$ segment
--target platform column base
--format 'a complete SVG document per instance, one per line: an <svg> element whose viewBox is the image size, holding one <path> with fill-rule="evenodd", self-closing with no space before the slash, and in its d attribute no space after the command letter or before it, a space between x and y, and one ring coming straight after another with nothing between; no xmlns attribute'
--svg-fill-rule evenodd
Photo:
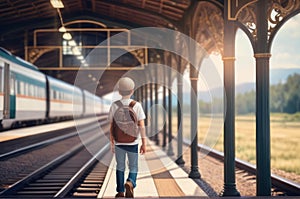
<svg viewBox="0 0 300 199"><path fill-rule="evenodd" d="M189 178L196 179L200 179L201 177L200 173L199 173L198 169L194 169L196 170L191 170L191 172L189 174Z"/></svg>
<svg viewBox="0 0 300 199"><path fill-rule="evenodd" d="M185 163L185 162L182 157L181 155L175 162L177 165L183 166Z"/></svg>
<svg viewBox="0 0 300 199"><path fill-rule="evenodd" d="M171 144L173 143L170 143L168 147L167 154L169 156L174 156L173 148Z"/></svg>
<svg viewBox="0 0 300 199"><path fill-rule="evenodd" d="M236 186L234 185L224 185L224 189L223 190L219 195L222 197L229 197L227 196L235 197L239 197L241 196L237 189L236 190Z"/></svg>

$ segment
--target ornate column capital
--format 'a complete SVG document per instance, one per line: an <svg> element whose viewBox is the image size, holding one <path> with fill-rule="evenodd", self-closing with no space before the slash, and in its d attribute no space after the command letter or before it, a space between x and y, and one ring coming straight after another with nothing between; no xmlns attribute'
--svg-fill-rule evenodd
<svg viewBox="0 0 300 199"><path fill-rule="evenodd" d="M271 56L271 54L269 53L255 53L254 56L256 58L270 58Z"/></svg>
<svg viewBox="0 0 300 199"><path fill-rule="evenodd" d="M224 61L234 61L237 59L235 57L223 56L222 59Z"/></svg>

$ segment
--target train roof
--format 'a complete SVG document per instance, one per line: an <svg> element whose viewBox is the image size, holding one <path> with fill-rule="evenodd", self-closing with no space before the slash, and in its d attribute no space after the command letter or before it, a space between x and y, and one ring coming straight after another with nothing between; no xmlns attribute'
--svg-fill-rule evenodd
<svg viewBox="0 0 300 199"><path fill-rule="evenodd" d="M34 65L26 61L21 58L14 55L12 53L5 49L1 47L0 48L0 56L3 57L16 64L18 64L32 70L39 71L38 67L37 67Z"/></svg>
<svg viewBox="0 0 300 199"><path fill-rule="evenodd" d="M70 91L75 92L75 91L77 92L82 89L80 89L80 88L68 83L63 81L59 79L57 79L51 76L47 76L48 79L51 86L52 87L54 87L59 90L64 90L62 91L68 92Z"/></svg>

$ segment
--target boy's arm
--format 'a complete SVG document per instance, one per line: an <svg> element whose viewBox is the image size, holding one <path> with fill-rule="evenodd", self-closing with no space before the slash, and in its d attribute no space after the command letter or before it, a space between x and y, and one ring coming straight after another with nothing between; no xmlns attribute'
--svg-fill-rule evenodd
<svg viewBox="0 0 300 199"><path fill-rule="evenodd" d="M141 136L142 142L142 144L140 148L140 153L142 154L146 153L146 136L145 129L144 120L140 120L138 123L139 128Z"/></svg>
<svg viewBox="0 0 300 199"><path fill-rule="evenodd" d="M111 151L114 153L115 152L114 147L114 139L112 133L112 128L113 124L111 121L110 127L111 125L110 130L110 137Z"/></svg>

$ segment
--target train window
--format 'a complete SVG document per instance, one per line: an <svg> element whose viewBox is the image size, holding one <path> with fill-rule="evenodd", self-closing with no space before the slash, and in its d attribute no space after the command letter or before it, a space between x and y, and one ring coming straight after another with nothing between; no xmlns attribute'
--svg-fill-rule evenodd
<svg viewBox="0 0 300 199"><path fill-rule="evenodd" d="M21 92L20 91L20 81L18 80L16 80L16 92L19 96Z"/></svg>
<svg viewBox="0 0 300 199"><path fill-rule="evenodd" d="M36 89L37 89L37 93L36 94L38 95L35 95L39 98L43 97L42 96L41 89L42 88L37 86Z"/></svg>
<svg viewBox="0 0 300 199"><path fill-rule="evenodd" d="M15 79L14 81L15 87L15 94L18 94L18 80Z"/></svg>
<svg viewBox="0 0 300 199"><path fill-rule="evenodd" d="M24 82L20 81L19 90L20 90L20 94L23 95L24 95Z"/></svg>
<svg viewBox="0 0 300 199"><path fill-rule="evenodd" d="M35 95L36 97L40 97L39 94L39 87L37 86L35 86Z"/></svg>
<svg viewBox="0 0 300 199"><path fill-rule="evenodd" d="M45 98L46 96L46 91L44 87L39 88L41 89L41 97Z"/></svg>
<svg viewBox="0 0 300 199"><path fill-rule="evenodd" d="M37 86L33 85L33 96L35 96L36 98L37 94Z"/></svg>
<svg viewBox="0 0 300 199"><path fill-rule="evenodd" d="M56 92L57 91L53 90L53 99L56 99Z"/></svg>
<svg viewBox="0 0 300 199"><path fill-rule="evenodd" d="M37 86L33 85L33 96L35 96L36 98L37 94L36 87Z"/></svg>
<svg viewBox="0 0 300 199"><path fill-rule="evenodd" d="M31 96L33 96L33 87L30 83L29 86L29 90L27 91L29 91L28 95Z"/></svg>
<svg viewBox="0 0 300 199"><path fill-rule="evenodd" d="M43 96L43 92L42 87L37 87L37 97L42 98Z"/></svg>
<svg viewBox="0 0 300 199"><path fill-rule="evenodd" d="M15 95L15 77L12 73L11 75L10 84L10 93L11 95Z"/></svg>
<svg viewBox="0 0 300 199"><path fill-rule="evenodd" d="M24 83L24 95L27 96L28 94L28 85L25 81Z"/></svg>

